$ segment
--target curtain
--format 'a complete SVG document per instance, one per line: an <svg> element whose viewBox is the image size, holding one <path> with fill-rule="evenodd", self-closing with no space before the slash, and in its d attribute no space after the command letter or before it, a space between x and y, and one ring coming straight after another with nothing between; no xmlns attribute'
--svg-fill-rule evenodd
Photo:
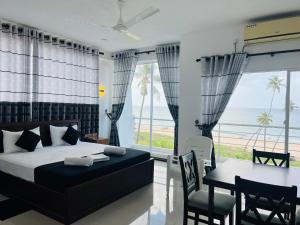
<svg viewBox="0 0 300 225"><path fill-rule="evenodd" d="M111 123L110 142L111 145L120 146L120 144L118 132L117 123L122 113L127 93L128 87L130 87L132 82L134 72L137 64L138 58L136 54L137 50L129 50L121 52L114 54L114 72L113 83L112 110L110 116Z"/></svg>
<svg viewBox="0 0 300 225"><path fill-rule="evenodd" d="M100 51L83 45L46 34L42 32L36 31L35 36L35 41L33 44L33 100L32 113L34 121L65 120L72 119L76 119L80 120L80 129L83 135L89 133L94 133L98 132L99 116L99 101L98 97L99 77L99 63L98 56Z"/></svg>
<svg viewBox="0 0 300 225"><path fill-rule="evenodd" d="M179 106L178 102L179 98L179 64L180 48L179 44L175 43L176 44L169 44L157 46L156 51L161 80L164 92L168 106L170 112L175 123L174 134L174 155L178 155L178 116Z"/></svg>
<svg viewBox="0 0 300 225"><path fill-rule="evenodd" d="M212 131L214 127L218 122L227 105L234 90L239 81L243 71L246 61L247 53L235 53L233 54L229 54L222 56L214 56L201 59L202 67L202 86L201 90L202 104L202 118L201 123L202 135L213 139L212 135ZM213 147L211 158L212 164L212 168L216 168L215 157L215 152Z"/></svg>
<svg viewBox="0 0 300 225"><path fill-rule="evenodd" d="M30 120L30 69L29 65L30 57L30 40L29 35L30 29L27 27L4 22L0 22L0 123L5 123L22 122Z"/></svg>

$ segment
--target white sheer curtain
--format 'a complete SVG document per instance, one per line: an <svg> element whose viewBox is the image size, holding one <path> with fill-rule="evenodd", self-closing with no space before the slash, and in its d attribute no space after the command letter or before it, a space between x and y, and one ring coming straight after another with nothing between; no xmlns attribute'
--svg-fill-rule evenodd
<svg viewBox="0 0 300 225"><path fill-rule="evenodd" d="M79 44L70 42L46 35L39 33L38 42L38 54L36 58L38 61L38 72L35 76L37 81L35 93L37 102L43 102L72 103L83 104L98 104L98 89L99 77L98 52L94 49L88 48Z"/></svg>
<svg viewBox="0 0 300 225"><path fill-rule="evenodd" d="M18 122L30 120L30 93L31 95L29 59L30 61L30 47L29 28L26 27L4 22L0 24L0 98L0 122Z"/></svg>

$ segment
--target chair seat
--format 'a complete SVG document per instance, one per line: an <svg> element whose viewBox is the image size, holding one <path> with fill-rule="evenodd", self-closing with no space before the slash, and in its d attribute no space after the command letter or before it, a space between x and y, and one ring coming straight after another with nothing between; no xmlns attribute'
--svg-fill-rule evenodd
<svg viewBox="0 0 300 225"><path fill-rule="evenodd" d="M227 194L223 194L219 193L216 192L214 196L214 213L220 215L225 216L229 214L232 211L235 204L235 197ZM202 190L195 192L190 195L188 201L188 206L191 207L197 208L208 211L208 202L209 196L207 191L203 191Z"/></svg>
<svg viewBox="0 0 300 225"><path fill-rule="evenodd" d="M249 216L247 220L248 221L242 220L242 225L254 225L258 224L257 218L253 211L249 211L247 214ZM272 219L270 224L273 225L281 225L283 224L277 216L275 215ZM266 221L269 215L263 214L264 213L260 213L260 215L263 221ZM290 222L286 221L285 220L286 224L290 224L288 223Z"/></svg>

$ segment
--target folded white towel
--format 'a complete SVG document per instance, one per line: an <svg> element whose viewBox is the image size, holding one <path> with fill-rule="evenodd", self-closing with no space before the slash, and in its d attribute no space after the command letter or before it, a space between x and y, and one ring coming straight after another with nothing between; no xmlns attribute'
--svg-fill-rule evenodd
<svg viewBox="0 0 300 225"><path fill-rule="evenodd" d="M106 146L104 149L104 153L119 155L125 155L126 153L126 148L122 147L110 146Z"/></svg>
<svg viewBox="0 0 300 225"><path fill-rule="evenodd" d="M80 166L84 166L88 167L93 165L93 159L90 157L89 156L81 158L77 157L66 157L64 161L64 165Z"/></svg>

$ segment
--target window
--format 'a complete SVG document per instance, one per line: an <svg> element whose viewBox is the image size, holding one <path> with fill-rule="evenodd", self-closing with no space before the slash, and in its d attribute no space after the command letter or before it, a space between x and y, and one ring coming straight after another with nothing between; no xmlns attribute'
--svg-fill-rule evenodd
<svg viewBox="0 0 300 225"><path fill-rule="evenodd" d="M133 144L154 151L167 154L172 154L174 145L174 123L168 108L160 78L158 64L156 63L148 63L138 64L135 71L131 88L132 94L132 109L134 125L134 136Z"/></svg>
<svg viewBox="0 0 300 225"><path fill-rule="evenodd" d="M300 156L297 152L300 148L300 132L299 112L297 106L300 102L296 97L300 95L299 89L300 81L300 72L278 71L273 72L253 73L247 73L243 75L230 101L219 122L216 126L213 132L217 155L224 157L244 159L252 159L252 149L275 152L282 152L290 151L292 158L291 166L300 166ZM298 117L294 115L298 113Z"/></svg>
<svg viewBox="0 0 300 225"><path fill-rule="evenodd" d="M293 159L295 160L294 165L298 160L297 166L300 166L300 113L300 89L299 91L300 83L300 73L299 71L297 72L291 72L290 79L290 92L289 113L289 129L288 136L289 134L288 143L288 148L292 158Z"/></svg>

